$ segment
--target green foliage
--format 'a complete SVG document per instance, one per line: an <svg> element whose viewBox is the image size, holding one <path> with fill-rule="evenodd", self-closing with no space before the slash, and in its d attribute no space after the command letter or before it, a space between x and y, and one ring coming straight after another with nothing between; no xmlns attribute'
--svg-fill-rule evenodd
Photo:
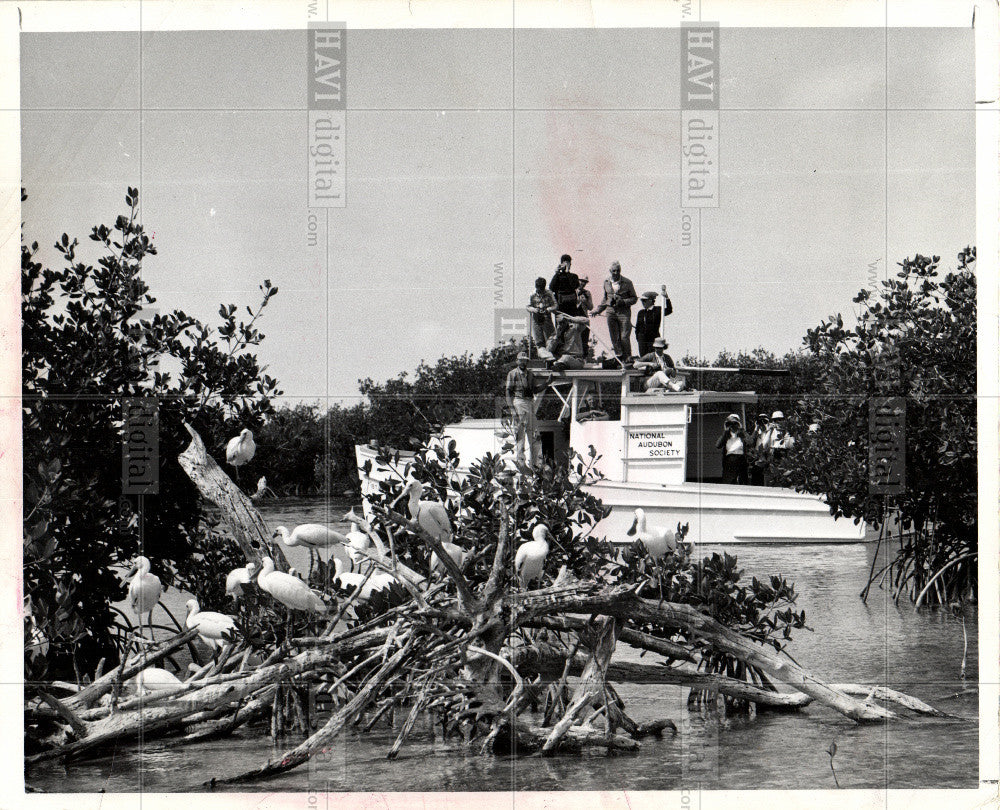
<svg viewBox="0 0 1000 810"><path fill-rule="evenodd" d="M935 573L952 562L947 575L939 580L930 601L946 604L973 594L976 585L977 523L976 306L975 249L968 248L958 255L958 271L939 276L939 257L916 256L899 264L902 270L874 291L862 290L853 301L862 306L856 327L847 328L841 316L832 316L807 334L805 344L822 369L816 389L798 404L820 428L808 433L794 417L788 426L801 437L796 451L785 458L783 480L800 489L824 495L834 515L882 526L889 517L901 525L900 547L890 568L897 597L904 592L914 598ZM875 493L869 485L869 407L873 397L902 397L905 401L905 490L891 497Z"/></svg>
<svg viewBox="0 0 1000 810"><path fill-rule="evenodd" d="M805 628L805 613L792 610L797 598L793 586L779 575L745 584L735 556L714 554L694 563L682 549L654 562L637 541L622 550L619 544L628 538L608 538L594 534L595 525L611 511L581 487L599 478L592 467L601 458L594 452L587 459L576 453L568 470L549 466L539 469L516 463L512 469L498 456L488 455L472 465L467 476L458 476L459 454L436 441L418 451L412 461L402 462L397 452L385 449L377 460L395 472L393 480L380 482L380 491L369 499L374 507L388 506L401 493L405 477L413 476L425 484L424 498L445 502L455 530L454 542L472 554L462 571L474 594L481 591L491 574L505 512L513 535L500 567L500 588L517 588L512 565L518 544L532 539L532 528L543 522L553 534L545 564L545 580L552 581L563 566L580 579L592 579L611 585L631 585L645 598L669 600L690 605L757 642L783 650L794 629ZM683 630L645 624L636 620L626 623L633 628L701 651L704 670L766 684L762 673ZM426 571L430 557L422 540L407 531L394 530L394 549L401 560L417 570ZM678 526L678 533L683 539L687 527ZM403 501L395 508L405 511Z"/></svg>
<svg viewBox="0 0 1000 810"><path fill-rule="evenodd" d="M49 654L43 659L26 657L27 677L73 677L91 672L102 657L109 666L119 658L114 629L121 624L110 605L126 595L116 566L126 565L139 553L145 554L164 584L188 587L204 575L190 564L190 554L204 534L196 490L175 460L190 439L182 423L188 420L217 452L241 427L258 428L271 409L270 398L279 393L276 381L263 373L250 349L264 338L254 325L277 289L265 280L260 305L239 321L234 305L220 307L220 324L213 328L180 311L148 312L155 302L141 276L142 264L157 251L140 221L138 191L130 188L125 198L128 214L117 217L113 227L96 225L89 236L100 248L95 266L77 256L79 241L63 234L55 245L65 264L61 269L46 268L34 259L39 244L21 244L24 467L24 590L34 621L49 642ZM123 399L131 397L155 397L159 408L159 495L122 496Z"/></svg>

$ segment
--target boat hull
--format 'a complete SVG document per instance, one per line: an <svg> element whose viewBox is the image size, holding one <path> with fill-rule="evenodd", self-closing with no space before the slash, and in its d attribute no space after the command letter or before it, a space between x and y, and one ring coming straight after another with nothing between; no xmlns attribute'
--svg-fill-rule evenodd
<svg viewBox="0 0 1000 810"><path fill-rule="evenodd" d="M633 522L635 509L643 508L649 525L673 529L678 523L689 524L688 540L698 544L810 544L857 543L865 541L865 526L846 519L834 519L825 503L817 497L778 487L750 486L687 482L675 485L600 481L585 488L613 511L595 527L594 536L605 536L614 542L628 540L627 531Z"/></svg>

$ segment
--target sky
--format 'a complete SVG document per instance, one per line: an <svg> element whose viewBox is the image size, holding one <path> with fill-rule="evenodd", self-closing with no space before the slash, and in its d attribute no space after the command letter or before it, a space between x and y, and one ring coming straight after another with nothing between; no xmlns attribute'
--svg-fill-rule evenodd
<svg viewBox="0 0 1000 810"><path fill-rule="evenodd" d="M25 236L42 244L42 261L58 262L52 244L63 231L81 238L83 258L97 262L89 229L123 213L126 187L139 186L143 219L159 250L142 271L161 309L178 308L213 323L220 303L256 306L265 277L280 288L259 325L267 337L258 353L291 402L356 399L358 378L386 379L437 357L484 349L494 342L494 309L526 304L536 275L550 277L562 252L574 255L573 270L589 278L596 298L611 261L617 260L640 292L666 285L675 309L663 328L675 357L763 347L779 353L798 347L806 330L838 311L850 317L855 292L914 253L941 255L945 267L976 238L972 29L723 29L720 33L719 207L680 209L680 41L676 30L441 30L349 31L347 50L347 206L315 210L319 241L310 247L306 183L306 39L302 31L26 34L22 36L22 153ZM691 216L692 243L683 244L684 214ZM593 332L606 343L606 330L598 320Z"/></svg>

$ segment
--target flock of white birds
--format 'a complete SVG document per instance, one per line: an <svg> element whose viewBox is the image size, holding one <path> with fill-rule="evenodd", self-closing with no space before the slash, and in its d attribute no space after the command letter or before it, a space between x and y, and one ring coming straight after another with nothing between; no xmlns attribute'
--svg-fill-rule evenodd
<svg viewBox="0 0 1000 810"><path fill-rule="evenodd" d="M372 543L370 536L351 523L351 532L345 535L322 524L300 524L291 531L279 525L272 535L288 547L307 547L311 554L326 550L334 564L333 584L339 589L356 591L355 600L366 603L376 593L390 588L399 581L391 574L381 571L362 572L365 562L372 566L368 553ZM225 591L233 600L238 600L252 583L289 611L298 611L323 614L329 609L321 594L300 579L293 568L287 573L276 570L273 559L264 556L259 572L253 562L230 571L226 578ZM410 517L421 529L437 539L460 570L471 558L471 552L454 543L451 521L444 504L438 501L423 500L423 483L411 478L390 507L407 497ZM163 591L159 578L150 572L150 560L139 555L127 575L129 603L139 618L140 631L144 615L152 637L151 615ZM531 531L532 539L521 544L514 555L514 571L520 586L525 589L542 579L552 533L546 525L539 523ZM234 617L223 613L201 610L196 598L187 601L186 628L196 629L199 637L214 653L224 644L234 640L236 629ZM644 511L636 508L634 523L628 535L635 535L652 558L657 559L677 549L678 539L673 531L647 526ZM252 458L256 449L251 430L245 429L226 444L226 460L237 471ZM135 687L140 692L173 688L182 683L176 676L160 668L148 667L136 676ZM444 575L445 564L433 553L429 564L431 578Z"/></svg>

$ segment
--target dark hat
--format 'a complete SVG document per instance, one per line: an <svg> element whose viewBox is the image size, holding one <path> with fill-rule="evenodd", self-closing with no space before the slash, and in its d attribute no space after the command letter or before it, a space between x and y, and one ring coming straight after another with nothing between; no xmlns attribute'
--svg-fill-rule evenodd
<svg viewBox="0 0 1000 810"><path fill-rule="evenodd" d="M641 295L641 300L656 300L656 293L652 292L646 292Z"/></svg>

